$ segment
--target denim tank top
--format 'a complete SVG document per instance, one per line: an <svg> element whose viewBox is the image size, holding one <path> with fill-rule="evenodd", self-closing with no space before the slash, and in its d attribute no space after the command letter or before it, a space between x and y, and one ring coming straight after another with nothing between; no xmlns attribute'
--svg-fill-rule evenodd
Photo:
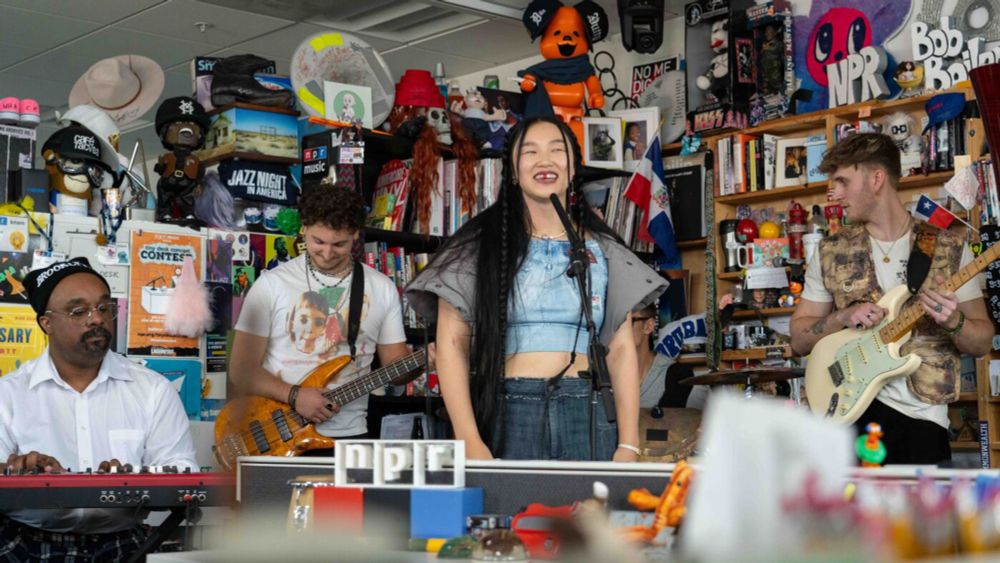
<svg viewBox="0 0 1000 563"><path fill-rule="evenodd" d="M579 288L576 280L565 275L569 264L570 241L539 239L532 238L529 243L527 254L516 276L515 285L508 303L508 322L505 345L507 354L533 352L568 352L575 349L577 353L587 353L588 334L585 321L581 314ZM607 261L598 243L588 239L586 247L590 261L593 318L599 332L604 321L608 279Z"/></svg>

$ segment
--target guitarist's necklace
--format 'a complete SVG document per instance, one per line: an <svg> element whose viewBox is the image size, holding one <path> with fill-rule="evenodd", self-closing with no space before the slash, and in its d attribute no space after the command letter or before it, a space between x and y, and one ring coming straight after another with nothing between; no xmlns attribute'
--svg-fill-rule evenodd
<svg viewBox="0 0 1000 563"><path fill-rule="evenodd" d="M313 279L322 287L326 289L334 289L340 287L344 282L353 276L352 262L348 262L348 272L336 283L332 285L327 284L318 276L314 267L310 256L307 251L306 255L307 283L307 287L310 292L312 292L311 281ZM332 277L336 277L334 274L326 274Z"/></svg>
<svg viewBox="0 0 1000 563"><path fill-rule="evenodd" d="M892 250L896 244L909 230L911 221L908 217L904 224L903 229L892 242L887 250L884 250L881 246L880 242L869 231L868 233L871 239L875 244L879 251L882 253L883 257L882 261L887 264L891 261L890 256Z"/></svg>

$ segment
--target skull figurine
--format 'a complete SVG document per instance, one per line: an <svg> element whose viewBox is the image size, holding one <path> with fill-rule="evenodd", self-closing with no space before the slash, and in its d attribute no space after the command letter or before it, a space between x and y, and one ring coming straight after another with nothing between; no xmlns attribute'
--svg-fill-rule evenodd
<svg viewBox="0 0 1000 563"><path fill-rule="evenodd" d="M452 145L451 128L447 109L430 107L426 111L428 122L438 132L438 141L446 145Z"/></svg>

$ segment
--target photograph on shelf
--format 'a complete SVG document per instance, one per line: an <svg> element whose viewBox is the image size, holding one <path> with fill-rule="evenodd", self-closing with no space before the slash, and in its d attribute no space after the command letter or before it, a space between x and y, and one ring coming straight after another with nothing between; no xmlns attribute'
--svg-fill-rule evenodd
<svg viewBox="0 0 1000 563"><path fill-rule="evenodd" d="M523 117L525 110L525 106L524 95L518 92L510 92L497 89L482 87L478 87L478 91L482 94L488 104L484 111L489 114L498 109L503 110L507 116L503 123L504 129L508 130L519 122Z"/></svg>
<svg viewBox="0 0 1000 563"><path fill-rule="evenodd" d="M775 188L803 185L807 182L808 172L807 150L806 146L807 138L782 138L777 141L777 154Z"/></svg>
<svg viewBox="0 0 1000 563"><path fill-rule="evenodd" d="M346 84L330 81L324 81L324 98L326 119L336 121L361 124L363 127L371 129L373 125L372 110L372 93L369 87Z"/></svg>
<svg viewBox="0 0 1000 563"><path fill-rule="evenodd" d="M622 119L624 135L624 157L625 167L630 170L635 168L644 156L649 144L658 131L660 116L659 107L651 107L608 111L608 116Z"/></svg>
<svg viewBox="0 0 1000 563"><path fill-rule="evenodd" d="M615 118L584 117L583 122L585 129L583 149L586 165L601 168L619 169L623 168L622 145L622 120Z"/></svg>

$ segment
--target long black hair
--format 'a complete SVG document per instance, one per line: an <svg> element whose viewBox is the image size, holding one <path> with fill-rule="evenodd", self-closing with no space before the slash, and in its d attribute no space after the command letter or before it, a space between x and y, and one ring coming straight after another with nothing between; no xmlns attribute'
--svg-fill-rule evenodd
<svg viewBox="0 0 1000 563"><path fill-rule="evenodd" d="M568 148L566 153L573 172L563 204L581 236L585 233L610 238L623 245L621 240L586 203L581 190L582 151L571 129L556 117L535 117L520 121L507 135L498 200L459 229L439 255L447 262L476 259L476 276L473 329L469 379L472 404L480 436L496 455L501 455L503 447L498 425L503 413L502 388L505 371L506 339L508 303L517 273L526 255L530 238L530 219L521 187L517 180L517 165L520 161L521 145L527 131L536 124L549 123L558 127Z"/></svg>

